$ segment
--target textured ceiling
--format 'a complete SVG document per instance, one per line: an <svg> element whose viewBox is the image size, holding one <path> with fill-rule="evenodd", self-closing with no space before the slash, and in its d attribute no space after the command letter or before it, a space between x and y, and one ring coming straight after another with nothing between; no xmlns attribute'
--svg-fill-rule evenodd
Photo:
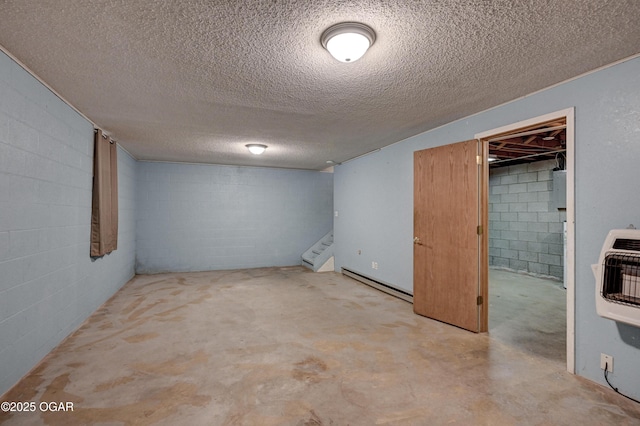
<svg viewBox="0 0 640 426"><path fill-rule="evenodd" d="M493 0L367 1L317 0L149 1L129 0L0 0L0 44L139 159L315 169L325 169L327 160L340 162L468 115L505 102L640 52L640 0L603 0ZM360 61L346 65L335 60L319 44L322 30L340 21L360 21L374 28L378 40ZM268 144L268 149L261 157L250 156L243 145L253 142Z"/></svg>

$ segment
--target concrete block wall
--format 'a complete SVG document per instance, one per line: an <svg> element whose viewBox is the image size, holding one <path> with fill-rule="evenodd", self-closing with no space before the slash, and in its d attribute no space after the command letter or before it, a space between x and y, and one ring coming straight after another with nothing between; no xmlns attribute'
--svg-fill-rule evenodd
<svg viewBox="0 0 640 426"><path fill-rule="evenodd" d="M309 171L230 166L140 162L138 166L137 192L138 196L137 219L137 273L154 273L168 271L194 271L300 265L302 253L333 228L333 174Z"/></svg>
<svg viewBox="0 0 640 426"><path fill-rule="evenodd" d="M563 222L566 218L566 212L558 210L552 202L553 178L552 169L557 166L555 160L547 160L530 163L491 169L489 181L489 237L490 265L563 280Z"/></svg>
<svg viewBox="0 0 640 426"><path fill-rule="evenodd" d="M135 260L134 217L135 181L135 160L119 149L119 183L120 223L118 251L95 261L89 257L93 161L93 125L79 115L6 55L0 52L0 396L12 386L116 291L133 276Z"/></svg>

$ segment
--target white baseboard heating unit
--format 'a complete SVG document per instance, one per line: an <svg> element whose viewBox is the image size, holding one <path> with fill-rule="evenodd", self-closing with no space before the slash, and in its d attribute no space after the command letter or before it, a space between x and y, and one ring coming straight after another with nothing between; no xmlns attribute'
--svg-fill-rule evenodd
<svg viewBox="0 0 640 426"><path fill-rule="evenodd" d="M634 229L611 230L604 241L598 264L592 266L596 281L596 309L599 316L635 326L640 327L640 230Z"/></svg>

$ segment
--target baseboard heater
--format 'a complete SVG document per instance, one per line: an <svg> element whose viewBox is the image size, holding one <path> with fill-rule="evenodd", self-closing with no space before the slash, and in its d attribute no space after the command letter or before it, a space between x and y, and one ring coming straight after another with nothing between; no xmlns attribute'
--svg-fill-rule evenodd
<svg viewBox="0 0 640 426"><path fill-rule="evenodd" d="M413 304L413 296L406 292L398 289L386 283L371 278L343 267L341 269L342 274L354 279L360 282L378 290Z"/></svg>

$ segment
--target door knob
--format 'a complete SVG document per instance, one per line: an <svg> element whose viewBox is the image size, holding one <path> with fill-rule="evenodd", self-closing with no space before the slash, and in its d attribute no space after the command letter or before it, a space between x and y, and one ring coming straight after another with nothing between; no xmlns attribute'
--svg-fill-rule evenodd
<svg viewBox="0 0 640 426"><path fill-rule="evenodd" d="M413 243L417 245L422 245L422 243L419 237L414 237Z"/></svg>

